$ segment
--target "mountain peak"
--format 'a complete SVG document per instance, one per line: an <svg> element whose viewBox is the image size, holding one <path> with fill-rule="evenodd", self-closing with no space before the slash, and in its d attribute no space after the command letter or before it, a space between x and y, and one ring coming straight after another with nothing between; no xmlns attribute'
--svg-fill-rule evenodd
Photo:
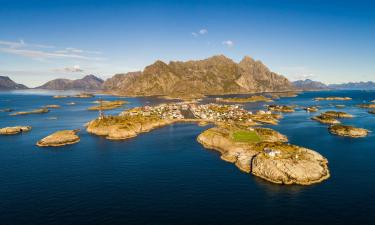
<svg viewBox="0 0 375 225"><path fill-rule="evenodd" d="M48 82L41 86L37 87L37 88L41 89L58 90L82 90L86 91L95 90L100 90L104 81L94 75L87 75L80 79L73 80L67 79L63 79L61 78L52 80Z"/></svg>
<svg viewBox="0 0 375 225"><path fill-rule="evenodd" d="M16 83L7 76L0 76L0 90L8 90L23 89L27 89L28 87L24 86L26 85Z"/></svg>

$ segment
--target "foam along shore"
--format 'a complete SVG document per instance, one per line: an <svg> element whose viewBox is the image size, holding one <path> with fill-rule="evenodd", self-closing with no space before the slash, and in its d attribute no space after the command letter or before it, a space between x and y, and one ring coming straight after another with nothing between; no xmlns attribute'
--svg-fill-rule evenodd
<svg viewBox="0 0 375 225"><path fill-rule="evenodd" d="M42 139L35 144L40 147L45 147L50 146L55 147L69 145L77 143L81 140L77 134L77 132L80 130L61 130L63 131L58 131Z"/></svg>
<svg viewBox="0 0 375 225"><path fill-rule="evenodd" d="M236 128L228 127L217 127L211 128L205 131L198 136L197 140L206 148L215 150L221 153L221 159L234 164L243 172L250 173L271 182L279 184L293 184L308 185L320 182L329 178L328 161L318 153L312 150L286 143L288 139L283 135L270 129L260 128L256 128L252 130L242 130L238 131ZM257 136L257 138L240 139L236 138L236 132L249 132L250 137Z"/></svg>
<svg viewBox="0 0 375 225"><path fill-rule="evenodd" d="M24 111L16 112L9 115L13 116L21 115L36 114L41 114L48 113L50 110L46 108L40 108L42 109L38 109L30 111Z"/></svg>
<svg viewBox="0 0 375 225"><path fill-rule="evenodd" d="M219 102L237 103L242 103L259 102L270 102L274 101L270 98L260 95L254 95L256 96L252 96L244 98L234 97L236 98L216 98L216 101Z"/></svg>
<svg viewBox="0 0 375 225"><path fill-rule="evenodd" d="M329 129L330 133L341 136L348 137L358 138L361 137L365 137L368 135L369 131L365 129L351 126L343 125L339 124L341 125L333 125L329 127Z"/></svg>
<svg viewBox="0 0 375 225"><path fill-rule="evenodd" d="M128 104L129 102L121 100L118 100L114 101L105 101L99 102L101 101L96 101L94 102L100 105L93 106L88 108L88 110L109 110L122 107L124 104Z"/></svg>
<svg viewBox="0 0 375 225"><path fill-rule="evenodd" d="M12 135L16 134L30 131L33 128L30 126L15 126L13 127L8 127L0 128L0 135Z"/></svg>
<svg viewBox="0 0 375 225"><path fill-rule="evenodd" d="M348 101L353 99L349 97L335 97L331 96L329 97L317 97L313 99L316 101Z"/></svg>

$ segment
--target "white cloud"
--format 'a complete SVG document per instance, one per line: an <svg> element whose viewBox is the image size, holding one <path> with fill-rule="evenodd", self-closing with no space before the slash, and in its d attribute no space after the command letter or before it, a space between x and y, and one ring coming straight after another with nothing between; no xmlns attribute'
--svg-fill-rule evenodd
<svg viewBox="0 0 375 225"><path fill-rule="evenodd" d="M55 71L61 72L61 71L63 72L76 73L80 73L85 71L79 67L81 66L77 65L75 65L71 67L66 67L61 70L60 70L59 69Z"/></svg>
<svg viewBox="0 0 375 225"><path fill-rule="evenodd" d="M68 59L68 58L72 59L91 60L97 61L98 60L103 60L103 58L91 56L94 54L101 54L101 52L95 51L86 51L81 49L75 48L70 47L62 49L58 49L54 46L37 44L29 44L25 42L22 38L20 41L8 41L0 40L0 52L17 55L37 60L42 60L54 58L56 59L63 58ZM53 48L53 50L48 50L45 48Z"/></svg>
<svg viewBox="0 0 375 225"><path fill-rule="evenodd" d="M206 35L208 32L208 30L204 28L201 29L197 32L193 32L191 33L193 37L196 37Z"/></svg>
<svg viewBox="0 0 375 225"><path fill-rule="evenodd" d="M227 41L223 41L222 44L228 47L233 47L234 46L234 42L230 40L225 40Z"/></svg>
<svg viewBox="0 0 375 225"><path fill-rule="evenodd" d="M313 70L304 66L285 66L278 69L278 71L279 73L284 74L289 78L292 80L299 80L312 79L316 79L316 71Z"/></svg>
<svg viewBox="0 0 375 225"><path fill-rule="evenodd" d="M198 37L198 34L195 32L193 32L191 33L193 37Z"/></svg>
<svg viewBox="0 0 375 225"><path fill-rule="evenodd" d="M200 29L199 34L204 35L208 33L208 30L206 29Z"/></svg>
<svg viewBox="0 0 375 225"><path fill-rule="evenodd" d="M0 52L2 52L21 56L34 59L58 58L69 58L73 59L92 60L103 60L103 58L86 56L80 54L76 54L59 52L52 52L37 50L22 49L12 48L0 48Z"/></svg>

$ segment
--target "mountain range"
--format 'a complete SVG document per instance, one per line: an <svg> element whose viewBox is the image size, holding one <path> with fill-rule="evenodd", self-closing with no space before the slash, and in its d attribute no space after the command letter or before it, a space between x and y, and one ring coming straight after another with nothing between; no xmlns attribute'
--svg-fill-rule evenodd
<svg viewBox="0 0 375 225"><path fill-rule="evenodd" d="M14 90L23 89L27 89L28 87L22 84L19 84L10 79L8 76L0 76L0 90Z"/></svg>
<svg viewBox="0 0 375 225"><path fill-rule="evenodd" d="M269 70L261 61L257 61L246 55L239 63L237 63L221 54L203 60L177 61L172 61L168 63L159 60L148 66L142 71L117 74L105 81L93 75L87 75L80 79L73 80L61 78L52 80L36 88L39 89L62 90L101 91L111 94L115 94L129 96L145 96L162 95L172 97L186 97L207 95L240 94L266 92L276 92L298 90L316 90L345 89L362 90L375 89L375 83L370 81L368 82L355 82L340 84L333 84L327 85L323 83L309 79L291 82L283 76ZM0 90L4 90L27 89L26 85L18 84L6 76L0 76Z"/></svg>
<svg viewBox="0 0 375 225"><path fill-rule="evenodd" d="M157 61L151 65L146 67L143 71L124 74L118 74L106 81L103 86L104 91L117 94L129 96L140 96L163 95L174 97L184 97L204 95L252 93L258 92L289 91L295 89L291 82L283 76L270 71L262 62L256 61L250 57L246 56L238 63L222 55L218 55L202 60L193 60L184 62L178 61L172 61L168 63Z"/></svg>
<svg viewBox="0 0 375 225"><path fill-rule="evenodd" d="M46 83L41 86L37 87L37 89L59 90L78 90L89 91L100 90L102 89L102 85L104 82L103 80L93 75L87 75L81 79L72 80L68 79L63 79L61 78L52 80Z"/></svg>

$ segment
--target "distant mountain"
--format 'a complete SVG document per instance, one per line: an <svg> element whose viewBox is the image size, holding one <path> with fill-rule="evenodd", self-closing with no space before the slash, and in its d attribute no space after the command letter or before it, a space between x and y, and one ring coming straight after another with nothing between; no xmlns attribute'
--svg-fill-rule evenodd
<svg viewBox="0 0 375 225"><path fill-rule="evenodd" d="M294 81L293 84L297 89L302 90L322 90L329 89L329 87L325 84L321 82L315 81L308 79L304 80L302 80Z"/></svg>
<svg viewBox="0 0 375 225"><path fill-rule="evenodd" d="M195 60L183 62L177 61L173 61L167 64L161 61L157 61L153 64L147 67L141 72L134 72L126 74L119 74L107 80L103 86L107 92L131 96L165 95L173 97L178 97L221 94L233 94L261 92L284 91L289 91L295 89L291 83L286 78L271 71L260 61L256 61L247 56L243 58L241 62L237 63L222 55L218 55L202 60Z"/></svg>
<svg viewBox="0 0 375 225"><path fill-rule="evenodd" d="M346 90L375 90L375 82L369 81L367 82L352 82L340 84L333 84L329 85L329 88L333 89Z"/></svg>
<svg viewBox="0 0 375 225"><path fill-rule="evenodd" d="M87 91L92 90L98 90L102 89L102 85L104 82L103 80L93 75L88 75L80 79L73 80L67 79L56 79L48 82L41 86L37 87L38 89L59 90L83 90Z"/></svg>
<svg viewBox="0 0 375 225"><path fill-rule="evenodd" d="M19 84L10 79L9 77L5 76L0 76L0 90L15 90L22 89L26 89L29 88L22 84Z"/></svg>

